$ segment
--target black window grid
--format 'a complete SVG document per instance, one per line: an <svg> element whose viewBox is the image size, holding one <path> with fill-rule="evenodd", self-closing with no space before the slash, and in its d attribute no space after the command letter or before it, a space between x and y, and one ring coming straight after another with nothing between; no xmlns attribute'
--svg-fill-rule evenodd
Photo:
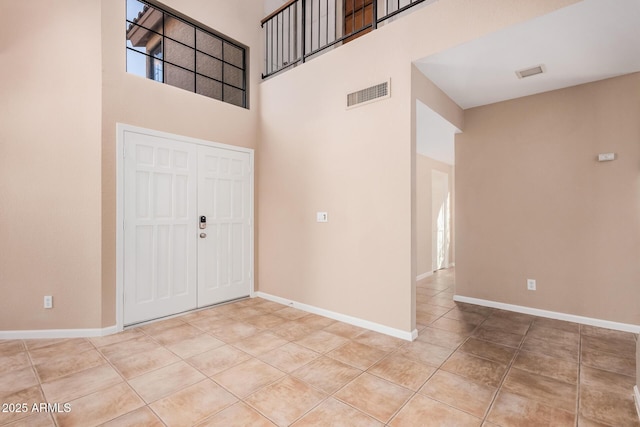
<svg viewBox="0 0 640 427"><path fill-rule="evenodd" d="M139 0L135 1L162 12L162 34L139 23L126 19L127 27L136 26L160 37L163 53L161 58L156 57L152 53L144 52L126 46L126 50L134 52L145 56L149 59L161 62L163 74L162 83L166 83L166 70L165 63L185 71L193 74L193 92L198 94L198 76L214 81L222 85L221 101L236 105L238 104L226 101L224 87L227 86L241 91L242 95L242 100L241 107L247 108L246 78L246 48L224 37L210 31L161 8L153 4ZM192 50L194 55L193 70L165 59L166 39ZM166 30L165 25L166 15L191 27L193 30L194 41L192 46L166 35ZM222 62L220 80L211 76L197 72L197 52L198 53ZM221 57L214 56L198 48L197 34L198 30L221 41ZM238 86L224 81L225 73L225 65L229 66L241 71L242 77L242 86ZM242 62L242 67L236 65L224 59L225 55L225 47L227 44L232 46L241 52ZM152 77L147 76L149 78L156 80Z"/></svg>

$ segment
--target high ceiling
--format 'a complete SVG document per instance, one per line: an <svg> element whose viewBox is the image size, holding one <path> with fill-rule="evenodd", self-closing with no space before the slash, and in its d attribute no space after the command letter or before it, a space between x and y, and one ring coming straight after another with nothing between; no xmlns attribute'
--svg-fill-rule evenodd
<svg viewBox="0 0 640 427"><path fill-rule="evenodd" d="M464 109L604 79L633 72L640 71L640 0L584 0L578 3L526 22L499 31L417 61L416 66L452 99ZM541 64L547 69L545 73L521 79L514 72Z"/></svg>

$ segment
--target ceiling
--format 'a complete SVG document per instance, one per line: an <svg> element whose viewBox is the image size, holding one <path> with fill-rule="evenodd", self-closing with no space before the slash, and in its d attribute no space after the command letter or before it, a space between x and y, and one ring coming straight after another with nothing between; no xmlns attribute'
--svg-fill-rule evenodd
<svg viewBox="0 0 640 427"><path fill-rule="evenodd" d="M509 27L447 50L416 61L415 65L453 100L464 109L604 79L633 72L640 71L640 0L583 0L583 1L529 21ZM545 65L546 73L520 79L516 76L515 71L541 65Z"/></svg>

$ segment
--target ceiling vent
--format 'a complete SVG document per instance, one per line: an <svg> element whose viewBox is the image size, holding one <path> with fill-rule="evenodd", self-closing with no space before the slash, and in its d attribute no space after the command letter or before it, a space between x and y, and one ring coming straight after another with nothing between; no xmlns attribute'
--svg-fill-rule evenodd
<svg viewBox="0 0 640 427"><path fill-rule="evenodd" d="M542 64L537 66L521 70L515 72L518 78L521 79L544 73L545 71L546 73L546 67Z"/></svg>
<svg viewBox="0 0 640 427"><path fill-rule="evenodd" d="M347 109L380 100L385 99L390 97L390 80L352 93L347 95Z"/></svg>

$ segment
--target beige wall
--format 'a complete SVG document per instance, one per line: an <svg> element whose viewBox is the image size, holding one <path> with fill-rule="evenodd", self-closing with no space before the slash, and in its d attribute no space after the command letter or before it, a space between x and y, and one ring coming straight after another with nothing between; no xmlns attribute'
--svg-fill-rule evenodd
<svg viewBox="0 0 640 427"><path fill-rule="evenodd" d="M413 329L411 285L415 276L415 250L411 246L415 155L411 147L410 61L503 27L553 10L576 0L551 0L546 2L487 0L480 6L471 0L440 1L265 83L258 85L262 62L261 1L168 0L163 3L251 47L250 111L125 73L124 0L32 0L27 3L2 0L0 58L5 65L0 85L2 104L0 154L0 283L6 292L0 303L0 330L104 328L115 324L115 164L115 122L119 122L246 147L256 147L260 135L264 135L258 167L260 202L267 204L258 217L264 242L258 240L261 290L406 330ZM344 94L390 77L394 78L391 100L344 112ZM329 210L330 222L321 228L313 221L317 210ZM54 295L54 310L42 310L42 296ZM25 16L29 22L29 31L24 31ZM270 98L261 104L259 95Z"/></svg>
<svg viewBox="0 0 640 427"><path fill-rule="evenodd" d="M100 116L101 97L100 50L100 2L83 0L23 2L2 0L0 18L0 154L0 290L0 331L99 327L101 323L100 294L101 219L100 198ZM43 295L54 295L54 309L43 310Z"/></svg>
<svg viewBox="0 0 640 427"><path fill-rule="evenodd" d="M304 65L261 84L262 137L259 155L260 291L408 331L412 329L410 314L411 296L403 285L411 283L410 213L411 155L409 128L410 118L408 64L391 66L382 62L376 64L362 54L364 49L348 49L352 45L376 34L370 34ZM346 93L384 81L392 78L392 98L345 111ZM329 223L316 223L316 211L328 211ZM365 74L357 64L360 60L367 64L371 72ZM351 61L342 51L358 56L351 67ZM392 47L380 38L384 51ZM329 65L325 58L338 61Z"/></svg>
<svg viewBox="0 0 640 427"><path fill-rule="evenodd" d="M640 73L472 109L465 111L465 132L456 136L457 233L456 250L456 293L460 295L631 324L640 324L638 305L640 298L640 176L638 170L640 162L640 101ZM618 155L615 161L598 163L596 155L613 151ZM537 292L526 291L527 278L537 279Z"/></svg>
<svg viewBox="0 0 640 427"><path fill-rule="evenodd" d="M415 328L413 313L416 268L415 214L415 152L412 135L412 70L411 61L571 3L567 1L531 2L527 1L487 1L480 6L471 0L449 0L428 6L301 66L261 83L261 142L259 155L260 291L364 319L404 331ZM346 93L385 81L391 77L391 99L345 111ZM315 222L316 211L328 211L329 222L321 225Z"/></svg>
<svg viewBox="0 0 640 427"><path fill-rule="evenodd" d="M3 0L0 18L1 62L12 66L4 67L0 87L2 101L0 155L0 284L6 292L0 303L0 330L75 329L108 327L115 324L116 122L120 122L233 145L255 148L258 140L258 87L261 62L261 1L255 0L237 2L201 0L165 1L167 5L250 47L250 111L125 73L125 1L80 0L13 2ZM42 309L44 295L54 295L54 310ZM29 23L29 31L24 31L25 17Z"/></svg>
<svg viewBox="0 0 640 427"><path fill-rule="evenodd" d="M258 0L245 0L241 2L231 2L224 0L165 0L163 4L239 42L249 46L249 109L245 109L150 80L126 72L125 39L125 1L102 0L103 109L102 114L102 190L103 211L102 302L104 314L102 320L103 327L115 324L116 243L115 238L116 216L116 123L123 123L221 143L256 149L258 138L258 84L260 79L261 55L261 33L259 25L262 12L262 2Z"/></svg>
<svg viewBox="0 0 640 427"><path fill-rule="evenodd" d="M433 230L432 205L432 171L436 170L447 173L449 177L449 188L451 196L451 201L453 201L455 196L454 185L454 167L419 154L416 157L416 252L417 266L416 277L433 271L432 262L432 234ZM449 252L449 262L454 263L453 236L454 236L453 227L454 209L452 203L451 208L451 236L452 240Z"/></svg>
<svg viewBox="0 0 640 427"><path fill-rule="evenodd" d="M460 107L429 79L413 64L411 68L412 78L412 92L414 100L418 100L442 117L458 129L464 129L464 110Z"/></svg>

